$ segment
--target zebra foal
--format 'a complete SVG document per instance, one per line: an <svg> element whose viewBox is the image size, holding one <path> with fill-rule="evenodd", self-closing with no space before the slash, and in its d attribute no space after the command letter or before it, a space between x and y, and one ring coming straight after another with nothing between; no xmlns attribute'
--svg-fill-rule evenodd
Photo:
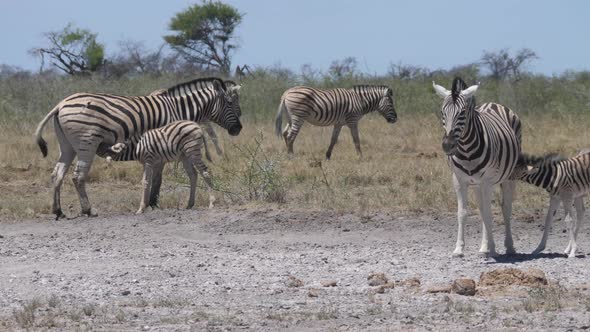
<svg viewBox="0 0 590 332"><path fill-rule="evenodd" d="M275 129L277 136L281 136L282 118L284 113L288 122L282 133L289 154L293 155L293 143L305 121L316 126L334 126L330 144L326 154L326 159L330 159L334 147L337 142L341 129L345 125L349 127L358 156L362 157L358 127L359 120L367 113L377 111L390 123L396 123L397 117L393 103L393 92L388 86L359 85L349 89L338 88L334 89L320 89L301 86L291 88L285 91L282 96L275 121Z"/></svg>
<svg viewBox="0 0 590 332"><path fill-rule="evenodd" d="M496 256L492 230L491 198L493 185L500 184L502 191L502 209L505 225L505 244L507 254L514 253L511 226L512 203L515 181L509 178L516 166L521 149L521 124L517 115L508 108L496 103L486 103L476 107L475 94L479 85L468 87L462 79L457 77L453 81L451 91L433 82L434 91L443 99L441 111L441 119L445 132L442 142L442 148L447 156L447 161L453 173L453 185L457 196L458 206L458 232L456 246L452 256L463 256L464 243L464 227L467 216L467 192L470 185L476 186L480 213L483 223L482 240L479 252L485 256Z"/></svg>
<svg viewBox="0 0 590 332"><path fill-rule="evenodd" d="M569 242L564 252L570 258L575 257L577 246L577 235L582 224L585 210L583 198L590 190L590 151L584 150L574 157L567 158L554 154L550 154L539 157L522 154L512 177L544 189L549 193L550 200L545 222L544 232L540 243L532 253L536 255L545 249L550 229L560 204L562 203L568 228ZM572 203L576 210L576 221L572 216Z"/></svg>
<svg viewBox="0 0 590 332"><path fill-rule="evenodd" d="M190 192L187 209L193 208L195 202L196 186L198 175L195 167L205 180L209 197L209 208L212 208L215 198L212 193L212 182L207 166L202 162L201 148L204 148L206 158L211 161L203 131L199 125L191 121L184 121L173 122L162 127L150 130L142 135L133 152L137 161L143 165L143 191L139 208L136 213L140 214L144 212L151 199L152 187L159 173L160 179L164 167L167 162L180 160L190 180ZM113 154L123 153L127 147L124 143L117 143L110 148Z"/></svg>

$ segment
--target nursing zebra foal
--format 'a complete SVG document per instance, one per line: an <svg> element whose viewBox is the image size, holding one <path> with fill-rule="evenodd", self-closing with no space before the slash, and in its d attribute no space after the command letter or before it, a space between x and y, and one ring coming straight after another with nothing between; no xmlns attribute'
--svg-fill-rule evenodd
<svg viewBox="0 0 590 332"><path fill-rule="evenodd" d="M349 126L358 156L362 156L358 127L359 120L367 113L377 111L390 123L396 122L397 118L393 103L393 92L388 86L359 85L349 89L340 88L332 89L319 89L301 86L288 89L282 96L275 122L277 135L281 136L282 114L286 114L288 123L282 132L289 154L293 154L293 143L302 126L306 121L313 125L320 126L334 126L330 144L326 154L327 159L331 158L332 151L337 141L341 129L343 125Z"/></svg>
<svg viewBox="0 0 590 332"><path fill-rule="evenodd" d="M137 161L141 163L144 169L142 182L143 190L141 201L137 214L143 213L151 199L152 187L154 183L155 175L160 174L160 178L166 162L181 160L190 181L190 193L187 209L194 207L197 177L195 166L204 179L208 188L209 200L209 208L213 207L215 199L211 192L212 188L212 183L207 167L202 161L201 148L204 147L206 158L211 161L203 132L200 126L194 122L185 120L176 121L159 128L150 130L143 134L133 152ZM124 143L117 143L110 149L117 154L124 151L126 147Z"/></svg>
<svg viewBox="0 0 590 332"><path fill-rule="evenodd" d="M521 124L517 115L508 108L496 103L486 103L476 107L475 94L479 85L468 87L462 79L454 78L451 92L433 82L434 89L439 96L443 98L441 119L445 132L442 142L443 151L447 154L448 163L453 172L453 183L458 201L458 236L453 256L462 256L464 247L464 227L468 212L467 208L468 200L467 191L469 185L476 185L480 214L483 221L482 241L479 253L486 256L496 255L492 231L493 221L491 207L492 186L500 183L502 191L502 209L505 225L505 245L507 254L514 253L511 226L512 203L515 181L509 178L516 166L521 149Z"/></svg>
<svg viewBox="0 0 590 332"><path fill-rule="evenodd" d="M109 149L118 142L130 145L126 151L112 156L113 160L134 160L135 145L143 133L151 129L158 128L178 120L188 120L196 122L212 121L226 129L232 137L240 133L242 126L234 111L236 101L227 90L223 81L216 78L203 78L173 86L164 93L135 97L104 94L78 93L65 98L40 122L35 133L36 141L45 157L47 153L47 144L42 137L42 131L49 120L53 117L55 131L60 147L60 156L52 174L53 190L53 201L52 210L58 218L65 216L62 211L60 201L60 190L63 178L76 156L78 160L75 168L73 181L77 190L83 215L94 215L85 188L85 183L95 155L106 157L114 153Z"/></svg>
<svg viewBox="0 0 590 332"><path fill-rule="evenodd" d="M558 155L552 154L541 157L536 157L522 154L512 177L544 189L551 195L545 223L545 227L542 240L532 254L538 254L545 249L549 231L560 204L562 202L569 231L569 243L564 252L570 257L575 257L577 246L576 239L583 220L585 210L583 198L590 190L590 151L584 150L576 156L569 159ZM572 203L575 207L577 221L572 220Z"/></svg>

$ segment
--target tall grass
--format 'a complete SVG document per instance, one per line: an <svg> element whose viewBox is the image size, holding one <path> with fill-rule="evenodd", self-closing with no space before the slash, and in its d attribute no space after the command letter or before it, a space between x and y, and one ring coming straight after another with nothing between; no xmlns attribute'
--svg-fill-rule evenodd
<svg viewBox="0 0 590 332"><path fill-rule="evenodd" d="M335 80L328 77L302 78L280 69L256 71L242 82L241 99L244 129L238 137L231 138L218 128L225 155L216 157L211 167L218 198L217 204L225 205L246 204L278 204L294 207L373 211L386 210L405 212L450 212L456 208L456 200L450 182L450 173L440 147L442 132L437 115L441 102L431 88L433 79L448 88L453 77L440 75L433 78L401 80L395 78L353 76ZM19 217L50 213L50 175L59 152L51 125L43 133L49 144L50 155L44 160L32 139L32 134L37 124L55 104L68 95L79 91L114 93L124 95L140 95L190 79L186 77L166 76L142 76L117 80L105 80L98 78L78 78L35 75L0 78L0 216ZM515 110L523 122L523 147L528 153L561 152L569 155L590 145L590 76L586 73L567 73L559 77L527 76L517 82L484 81L478 92L478 100L499 102ZM281 94L289 87L300 84L324 87L348 86L360 84L385 84L393 87L399 122L391 126L377 114L367 115L359 124L364 159L358 160L348 130L343 130L330 162L324 160L332 128L319 128L305 124L295 143L295 158L288 159L283 141L273 134L274 119ZM141 170L140 165L134 162L107 164L97 157L90 175L89 196L98 212L127 213L134 211L139 201ZM170 163L166 169L161 198L164 209L185 207L188 187L182 168ZM515 212L545 209L546 194L522 183L515 205ZM67 212L77 213L79 205L71 180L71 171L64 183L62 203ZM205 206L206 195L200 190L197 205Z"/></svg>

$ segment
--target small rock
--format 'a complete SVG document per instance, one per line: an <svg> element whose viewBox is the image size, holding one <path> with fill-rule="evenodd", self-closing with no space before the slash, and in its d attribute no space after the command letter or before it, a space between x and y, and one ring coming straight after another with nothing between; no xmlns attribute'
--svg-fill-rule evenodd
<svg viewBox="0 0 590 332"><path fill-rule="evenodd" d="M541 269L534 269L522 270L514 268L501 268L486 272L483 272L480 276L479 286L509 285L532 286L539 286L548 284L545 274Z"/></svg>
<svg viewBox="0 0 590 332"><path fill-rule="evenodd" d="M384 273L371 273L367 278L369 286L379 286L387 284L388 280Z"/></svg>
<svg viewBox="0 0 590 332"><path fill-rule="evenodd" d="M452 285L435 285L430 287L425 291L428 293L450 293L452 289L451 286Z"/></svg>
<svg viewBox="0 0 590 332"><path fill-rule="evenodd" d="M309 289L308 293L308 297L315 298L319 296L319 290L314 288L310 289Z"/></svg>
<svg viewBox="0 0 590 332"><path fill-rule="evenodd" d="M326 280L328 281L322 281L321 284L323 287L336 287L337 285L337 281L335 280Z"/></svg>
<svg viewBox="0 0 590 332"><path fill-rule="evenodd" d="M460 295L471 296L475 295L476 291L476 285L474 280L466 278L462 278L455 280L452 285L452 292L453 292Z"/></svg>
<svg viewBox="0 0 590 332"><path fill-rule="evenodd" d="M128 290L124 290L124 292L123 290L121 294L124 296L126 296L132 293Z"/></svg>
<svg viewBox="0 0 590 332"><path fill-rule="evenodd" d="M421 284L421 280L415 277L413 278L402 280L398 282L397 283L398 286L413 287L419 287Z"/></svg>
<svg viewBox="0 0 590 332"><path fill-rule="evenodd" d="M285 284L286 284L287 287L294 288L303 286L303 281L293 276L289 276Z"/></svg>
<svg viewBox="0 0 590 332"><path fill-rule="evenodd" d="M393 282L389 282L385 284L378 287L376 291L377 293L381 294L385 293L385 290L388 289L392 289L394 288L394 284Z"/></svg>

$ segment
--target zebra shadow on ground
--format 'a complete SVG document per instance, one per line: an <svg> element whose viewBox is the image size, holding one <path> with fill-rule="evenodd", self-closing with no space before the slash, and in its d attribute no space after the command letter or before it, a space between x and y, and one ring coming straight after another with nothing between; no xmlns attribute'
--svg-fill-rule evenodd
<svg viewBox="0 0 590 332"><path fill-rule="evenodd" d="M518 263L540 259L556 259L560 258L563 259L567 259L568 257L565 253L543 253L535 255L526 253L519 253L508 255L501 255L492 258L485 263L489 264L501 264ZM575 256L577 258L585 258L587 254L580 254Z"/></svg>

